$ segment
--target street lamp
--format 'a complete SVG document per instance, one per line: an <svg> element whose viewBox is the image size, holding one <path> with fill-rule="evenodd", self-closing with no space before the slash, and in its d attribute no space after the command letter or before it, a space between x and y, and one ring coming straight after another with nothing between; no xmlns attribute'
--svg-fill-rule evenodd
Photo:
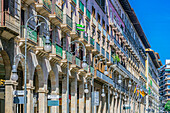
<svg viewBox="0 0 170 113"><path fill-rule="evenodd" d="M82 66L83 68L87 67L86 59L85 52L86 48L85 50L85 46L81 41L75 40L71 42L68 46L68 51L70 54L70 45L75 43L79 43L82 44L83 48L83 61ZM69 113L69 63L67 60L67 113ZM74 52L75 52L75 51L74 50ZM87 89L86 90L87 92Z"/></svg>
<svg viewBox="0 0 170 113"><path fill-rule="evenodd" d="M106 64L104 74L107 75L109 74L107 70L107 66Z"/></svg>
<svg viewBox="0 0 170 113"><path fill-rule="evenodd" d="M11 78L13 81L17 81L18 80L17 69L16 65L14 64L12 67L12 74Z"/></svg>
<svg viewBox="0 0 170 113"><path fill-rule="evenodd" d="M87 94L89 92L88 88L87 83L85 83L85 87L84 92Z"/></svg>
<svg viewBox="0 0 170 113"><path fill-rule="evenodd" d="M104 97L105 97L104 86L104 84L102 88L102 92L101 96Z"/></svg>
<svg viewBox="0 0 170 113"><path fill-rule="evenodd" d="M87 67L86 58L87 57L83 56L83 61L82 66L83 68Z"/></svg>
<svg viewBox="0 0 170 113"><path fill-rule="evenodd" d="M48 35L46 38L44 49L46 52L50 52L51 51L50 38Z"/></svg>
<svg viewBox="0 0 170 113"><path fill-rule="evenodd" d="M94 74L92 77L92 113L94 113ZM100 61L102 61L102 56L101 58L100 54L98 54L93 57L93 62L94 62L94 59L98 57L100 57L100 59L97 63L97 64L94 63L95 65L93 66L97 66L97 65ZM108 75L107 69L107 65L105 65L105 71L104 74L107 75ZM103 90L101 96L104 97L105 95L103 92L104 92L104 88ZM105 64L106 64L106 58L105 60Z"/></svg>
<svg viewBox="0 0 170 113"><path fill-rule="evenodd" d="M122 82L121 78L122 78L120 74L119 77L118 83L121 84Z"/></svg>
<svg viewBox="0 0 170 113"><path fill-rule="evenodd" d="M26 89L27 91L26 87L27 73L27 69L26 65L27 61L27 40L28 32L27 34L28 29L28 25L29 21L33 19L35 17L39 17L43 19L44 19L45 22L39 22L38 20L38 22L34 29L35 30L40 26L43 24L45 24L47 29L47 34L49 35L49 26L47 20L47 19L40 15L33 15L35 16L31 16L26 22L25 27L26 31L25 36L25 57L23 54L19 54L14 57L14 65L11 67L13 68L12 71L12 75L11 79L15 81L16 81L18 80L17 69L15 62L16 58L20 56L24 58L25 58L25 68L24 66L25 70L24 83L24 113L27 113L27 109L26 96ZM44 49L46 52L50 52L51 50L50 42L49 38L50 39L48 35L47 37L46 35L46 39ZM30 30L29 32L31 32Z"/></svg>
<svg viewBox="0 0 170 113"><path fill-rule="evenodd" d="M116 100L118 97L118 95L116 91L114 95L115 97Z"/></svg>
<svg viewBox="0 0 170 113"><path fill-rule="evenodd" d="M129 80L129 82L128 87L131 88L132 84L131 85L131 80Z"/></svg>

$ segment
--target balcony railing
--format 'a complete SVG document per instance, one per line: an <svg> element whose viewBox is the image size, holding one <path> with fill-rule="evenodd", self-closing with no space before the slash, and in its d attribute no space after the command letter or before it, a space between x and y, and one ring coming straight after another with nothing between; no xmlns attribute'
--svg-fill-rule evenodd
<svg viewBox="0 0 170 113"><path fill-rule="evenodd" d="M95 18L92 19L94 25L96 26L97 24L97 22Z"/></svg>
<svg viewBox="0 0 170 113"><path fill-rule="evenodd" d="M80 9L84 12L84 5L80 0L79 5Z"/></svg>
<svg viewBox="0 0 170 113"><path fill-rule="evenodd" d="M115 86L115 84L113 80L109 77L105 75L101 72L98 70L96 70L96 76L110 84L114 86Z"/></svg>
<svg viewBox="0 0 170 113"><path fill-rule="evenodd" d="M133 75L123 66L119 63L115 62L113 63L116 64L117 64L120 69L126 73L127 76L128 74L129 78L131 78L136 82L139 84L140 84L140 81Z"/></svg>
<svg viewBox="0 0 170 113"><path fill-rule="evenodd" d="M100 23L98 23L98 28L101 32L102 31L102 27Z"/></svg>
<svg viewBox="0 0 170 113"><path fill-rule="evenodd" d="M91 36L90 38L90 44L94 46L95 41L94 40Z"/></svg>
<svg viewBox="0 0 170 113"><path fill-rule="evenodd" d="M97 42L96 44L96 48L100 53L100 46Z"/></svg>
<svg viewBox="0 0 170 113"><path fill-rule="evenodd" d="M51 10L52 6L51 1L47 0L43 0L43 4L49 9Z"/></svg>
<svg viewBox="0 0 170 113"><path fill-rule="evenodd" d="M128 39L125 32L123 32L124 39L125 38L128 42Z"/></svg>
<svg viewBox="0 0 170 113"><path fill-rule="evenodd" d="M8 29L5 31L9 31L7 32L4 33L5 36L5 33L11 32L10 31L15 35L17 36L19 33L20 26L19 19L16 18L10 14L6 11L2 12L0 12L1 16L3 16L3 18L0 18L1 23L1 27L4 27ZM12 38L11 37L10 35L8 36L7 34L5 38L8 37Z"/></svg>
<svg viewBox="0 0 170 113"><path fill-rule="evenodd" d="M94 76L94 67L90 66L90 71Z"/></svg>
<svg viewBox="0 0 170 113"><path fill-rule="evenodd" d="M108 33L107 38L110 42L110 35Z"/></svg>
<svg viewBox="0 0 170 113"><path fill-rule="evenodd" d="M57 45L56 46L56 54L62 57L63 55L63 51L62 47L61 47Z"/></svg>
<svg viewBox="0 0 170 113"><path fill-rule="evenodd" d="M72 24L72 20L67 14L66 17L66 22L72 29L73 22Z"/></svg>
<svg viewBox="0 0 170 113"><path fill-rule="evenodd" d="M103 56L105 57L105 49L103 47L101 50Z"/></svg>
<svg viewBox="0 0 170 113"><path fill-rule="evenodd" d="M80 59L76 57L76 65L80 67L81 67L81 60Z"/></svg>
<svg viewBox="0 0 170 113"><path fill-rule="evenodd" d="M107 30L103 29L103 34L106 38L106 31Z"/></svg>
<svg viewBox="0 0 170 113"><path fill-rule="evenodd" d="M73 56L71 53L67 52L66 53L68 62L72 62Z"/></svg>
<svg viewBox="0 0 170 113"><path fill-rule="evenodd" d="M87 63L87 65L84 69L88 72L89 72L89 65Z"/></svg>
<svg viewBox="0 0 170 113"><path fill-rule="evenodd" d="M87 41L88 41L88 35L85 31L83 34L83 38Z"/></svg>
<svg viewBox="0 0 170 113"><path fill-rule="evenodd" d="M37 35L36 31L33 30L29 27L28 26L27 33L28 33L27 38L31 40L36 43L37 43ZM23 25L19 28L22 28L20 29L21 35L20 33L21 37L21 38L25 38L26 28L25 30L25 25Z"/></svg>
<svg viewBox="0 0 170 113"><path fill-rule="evenodd" d="M62 20L63 20L63 12L56 4L55 9L55 13L57 16L58 17Z"/></svg>
<svg viewBox="0 0 170 113"><path fill-rule="evenodd" d="M120 44L118 43L116 39L114 39L114 42L116 45L117 46L120 48L121 48Z"/></svg>
<svg viewBox="0 0 170 113"><path fill-rule="evenodd" d="M89 10L87 8L86 13L87 16L90 20L91 18L91 14Z"/></svg>
<svg viewBox="0 0 170 113"><path fill-rule="evenodd" d="M109 54L110 53L106 52L106 58L109 59Z"/></svg>
<svg viewBox="0 0 170 113"><path fill-rule="evenodd" d="M114 63L113 57L111 55L111 62Z"/></svg>

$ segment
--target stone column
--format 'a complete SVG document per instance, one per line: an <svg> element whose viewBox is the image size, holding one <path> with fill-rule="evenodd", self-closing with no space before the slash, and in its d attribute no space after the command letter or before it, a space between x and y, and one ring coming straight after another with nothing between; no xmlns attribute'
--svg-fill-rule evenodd
<svg viewBox="0 0 170 113"><path fill-rule="evenodd" d="M47 113L47 100L46 96L47 92L45 89L39 89L38 92L38 97L39 95L38 100L38 105L39 113Z"/></svg>
<svg viewBox="0 0 170 113"><path fill-rule="evenodd" d="M118 113L118 98L119 97L115 98L115 102L114 109L114 113Z"/></svg>
<svg viewBox="0 0 170 113"><path fill-rule="evenodd" d="M67 100L68 102L67 97L67 93L69 93L67 89L67 77L64 77L62 81L62 113L67 113Z"/></svg>
<svg viewBox="0 0 170 113"><path fill-rule="evenodd" d="M86 113L91 113L92 104L91 101L91 84L89 84L88 87L89 93L86 94Z"/></svg>
<svg viewBox="0 0 170 113"><path fill-rule="evenodd" d="M84 81L80 82L79 83L79 113L84 113L85 102L84 101Z"/></svg>
<svg viewBox="0 0 170 113"><path fill-rule="evenodd" d="M27 113L29 113L33 112L33 106L34 108L33 101L33 91L34 87L31 87L28 83L27 86Z"/></svg>
<svg viewBox="0 0 170 113"><path fill-rule="evenodd" d="M110 109L110 113L115 113L114 108L114 95L112 95L111 98L111 102Z"/></svg>
<svg viewBox="0 0 170 113"><path fill-rule="evenodd" d="M71 113L77 113L77 77L75 76L76 77L72 79L71 84Z"/></svg>
<svg viewBox="0 0 170 113"><path fill-rule="evenodd" d="M11 80L6 80L5 83L5 113L13 113L13 89L14 91L13 86L15 83Z"/></svg>
<svg viewBox="0 0 170 113"><path fill-rule="evenodd" d="M59 109L58 106L51 106L50 109L51 113L59 113ZM57 93L55 91L50 94L52 95L57 95ZM53 100L58 100L59 102L59 99L50 99Z"/></svg>
<svg viewBox="0 0 170 113"><path fill-rule="evenodd" d="M99 92L99 99L100 99L100 103L99 104L98 110L97 113L101 113L102 112L102 96L101 96L101 91ZM96 106L94 107L96 109ZM101 90L103 89L101 88ZM94 110L95 111L95 110ZM95 112L94 113L95 113Z"/></svg>
<svg viewBox="0 0 170 113"><path fill-rule="evenodd" d="M105 97L102 98L103 102L102 100L103 104L102 103L103 106L102 112L103 111L102 113L106 113L106 108L107 110L106 106L107 102L106 104L106 92L105 93ZM106 91L106 89L104 90Z"/></svg>

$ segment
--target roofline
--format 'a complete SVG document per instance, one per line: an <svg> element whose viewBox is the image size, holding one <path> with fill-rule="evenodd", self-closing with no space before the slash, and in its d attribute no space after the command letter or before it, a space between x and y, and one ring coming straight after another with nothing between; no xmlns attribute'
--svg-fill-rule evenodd
<svg viewBox="0 0 170 113"><path fill-rule="evenodd" d="M149 48L145 49L145 51L149 53L153 62L157 68L160 68L162 66L162 62L159 60L158 59L157 54L156 56L156 52L153 52L155 51ZM152 52L154 56L152 58L152 54L149 52ZM153 61L157 60L156 61L156 62Z"/></svg>
<svg viewBox="0 0 170 113"><path fill-rule="evenodd" d="M119 1L122 6L124 10L128 15L130 19L133 24L133 25L135 28L139 36L145 47L146 48L151 48L151 46L148 41L148 39L147 39L145 34L142 28L136 15L133 9L132 9L128 0L119 0ZM134 16L134 20L133 21L132 16Z"/></svg>

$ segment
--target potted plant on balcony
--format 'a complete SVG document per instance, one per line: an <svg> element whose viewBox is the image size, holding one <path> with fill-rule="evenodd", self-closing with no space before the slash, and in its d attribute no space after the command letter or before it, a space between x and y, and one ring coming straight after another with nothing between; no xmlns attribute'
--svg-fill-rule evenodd
<svg viewBox="0 0 170 113"><path fill-rule="evenodd" d="M114 55L113 59L114 57L114 61L117 65L120 61L120 59L118 55Z"/></svg>
<svg viewBox="0 0 170 113"><path fill-rule="evenodd" d="M166 111L170 112L170 101L168 101L165 105L164 109L165 107L165 111Z"/></svg>

